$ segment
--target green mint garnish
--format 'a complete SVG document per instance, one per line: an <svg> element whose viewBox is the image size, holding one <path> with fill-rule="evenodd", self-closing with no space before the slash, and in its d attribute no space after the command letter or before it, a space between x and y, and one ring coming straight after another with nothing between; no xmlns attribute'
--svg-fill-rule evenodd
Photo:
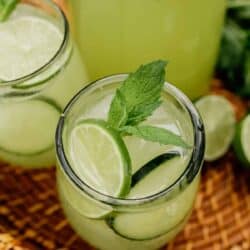
<svg viewBox="0 0 250 250"><path fill-rule="evenodd" d="M117 89L116 94L111 104L108 116L108 123L109 123L111 127L118 129L126 125L128 118L128 114L126 105L126 101L124 97L119 89Z"/></svg>
<svg viewBox="0 0 250 250"><path fill-rule="evenodd" d="M6 20L14 9L15 9L16 5L17 4L19 0L0 0L0 22L2 22Z"/></svg>
<svg viewBox="0 0 250 250"><path fill-rule="evenodd" d="M187 148L188 146L181 137L166 129L157 127L138 125L147 119L161 104L161 92L163 88L165 80L165 69L167 62L160 60L141 66L136 72L130 74L127 79L123 82L122 86L117 90L111 104L108 116L108 121L109 125L118 131L123 134L136 136L152 142L157 142L161 144L170 144Z"/></svg>
<svg viewBox="0 0 250 250"><path fill-rule="evenodd" d="M146 65L142 65L135 73L131 73L122 85L120 89L118 89L114 98L111 104L108 119L109 124L115 128L119 128L123 125L134 125L138 124L143 121L152 114L155 109L158 108L161 103L160 98L162 88L164 84L165 78L165 70L166 62L159 60Z"/></svg>
<svg viewBox="0 0 250 250"><path fill-rule="evenodd" d="M188 147L181 137L166 129L152 126L144 125L140 125L142 126L127 126L123 127L121 131L126 133L132 135L142 138L148 141L157 142L161 144L169 144L186 148Z"/></svg>

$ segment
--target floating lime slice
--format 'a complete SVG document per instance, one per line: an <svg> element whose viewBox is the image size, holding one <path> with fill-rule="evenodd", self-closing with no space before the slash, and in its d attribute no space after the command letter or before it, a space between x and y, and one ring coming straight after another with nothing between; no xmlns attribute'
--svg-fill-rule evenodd
<svg viewBox="0 0 250 250"><path fill-rule="evenodd" d="M18 1L19 0L9 0L7 1L0 1L0 22L5 21L14 9Z"/></svg>
<svg viewBox="0 0 250 250"><path fill-rule="evenodd" d="M0 60L0 82L12 81L29 75L30 74L35 72L48 63L55 56L61 45L63 40L63 34L57 26L54 19L48 15L32 6L28 6L27 4L18 4L10 17L4 22L0 24L0 53L2 60ZM61 57L48 68L37 76L32 78L31 80L26 81L14 86L20 88L36 85L41 82L44 82L54 76L67 61L70 55L70 50L68 53L64 53L65 55Z"/></svg>
<svg viewBox="0 0 250 250"><path fill-rule="evenodd" d="M117 198L125 196L130 191L131 175L131 162L129 154L125 145L121 137L116 131L109 127L105 121L93 119L87 119L79 122L73 130L70 136L68 144L69 146L67 150L69 155L69 160L71 165L78 177L92 188L101 193ZM74 199L74 203L78 204L74 209L80 209L80 213L86 217L90 218L99 219L104 217L112 212L112 207L107 205L100 204L86 195L80 195L80 192L70 191L71 187L67 188L63 188L67 193L66 197L70 197L70 199Z"/></svg>
<svg viewBox="0 0 250 250"><path fill-rule="evenodd" d="M204 123L206 136L206 143L205 160L210 161L216 160L225 154L229 148L234 136L236 119L233 108L231 104L228 100L221 96L213 95L209 95L199 99L195 104L200 113Z"/></svg>
<svg viewBox="0 0 250 250"><path fill-rule="evenodd" d="M122 197L129 192L131 180L131 167L130 158L126 146L118 133L108 126L106 122L100 120L88 119L80 122L73 130L70 136L69 143L69 151L72 168L84 182L96 190L104 194L115 197Z"/></svg>
<svg viewBox="0 0 250 250"><path fill-rule="evenodd" d="M236 133L234 141L234 148L238 158L244 166L249 167L250 167L250 114L249 114L237 125L236 129Z"/></svg>

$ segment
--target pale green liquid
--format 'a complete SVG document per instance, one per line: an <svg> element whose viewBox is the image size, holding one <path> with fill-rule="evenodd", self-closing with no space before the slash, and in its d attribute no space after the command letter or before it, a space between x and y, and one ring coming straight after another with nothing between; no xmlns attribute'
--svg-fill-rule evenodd
<svg viewBox="0 0 250 250"><path fill-rule="evenodd" d="M49 67L39 75L31 79L35 83L45 75L49 77L40 85L21 90L16 90L11 87L4 87L0 85L0 117L0 159L11 164L26 167L41 167L55 165L54 135L57 123L60 113L52 106L36 102L42 98L48 98L54 102L62 110L69 101L87 82L87 75L83 64L80 58L78 50L76 46L70 42L65 52L55 63L60 65L63 59L65 62L56 74L52 74L54 65ZM21 77L38 69L33 65L41 66L50 59L53 54L50 50L56 47L45 39L46 34L39 34L39 26L34 35L41 36L40 47L41 55L33 54L33 46L39 49L39 45L32 43L32 36L31 32L23 36L24 40L20 41L15 33L10 30L2 34L13 46L9 46L7 51L1 48L0 53L1 60L5 60L7 67L12 67L13 74ZM4 30L4 25L8 25L13 19L19 20L35 16L49 22L54 25L55 20L42 11L28 6L24 4L19 4L16 9L11 18L0 25L0 36L2 35L1 31ZM24 73L21 68L24 64L30 62L30 71L26 66ZM56 26L54 31L61 32ZM8 60L4 58L8 55ZM41 65L37 61L41 60ZM1 57L2 52L5 56ZM23 84L28 82L24 80ZM51 54L46 55L46 52ZM51 109L51 112L46 112ZM6 65L0 64L4 67Z"/></svg>
<svg viewBox="0 0 250 250"><path fill-rule="evenodd" d="M83 197L80 197L73 193L78 191L70 188L69 184L67 185L68 180L62 175L58 174L59 182L59 193L61 202L66 216L74 230L78 233L78 235L92 246L101 250L111 250L115 249L124 250L155 250L165 245L173 239L184 227L191 213L194 200L198 189L199 177L198 175L191 185L177 198L166 203L160 208L156 208L148 212L139 213L142 219L138 225L136 221L133 224L127 225L129 231L131 227L139 227L142 232L148 227L157 226L154 222L154 220L159 214L162 221L166 221L172 217L176 216L179 212L183 215L180 223L176 225L177 226L161 236L150 240L139 241L126 239L118 235L106 224L105 220L100 220L89 219L81 214L81 202L84 202ZM151 223L145 223L144 217L152 219ZM175 208L181 208L176 211L175 215ZM165 209L165 213L161 212ZM66 198L70 195L69 199ZM63 185L66 188L62 188ZM85 202L89 202L87 199ZM77 208L73 206L79 206Z"/></svg>
<svg viewBox="0 0 250 250"><path fill-rule="evenodd" d="M206 93L208 90L217 54L224 15L226 0L211 0L207 1L195 0L79 0L71 0L73 12L74 24L78 44L82 55L85 61L90 74L91 80L115 73L131 72L141 64L157 59L165 59L169 61L167 68L167 80L174 83L191 98L195 98L202 94Z"/></svg>
<svg viewBox="0 0 250 250"><path fill-rule="evenodd" d="M153 206L146 208L141 204L141 211L123 211L127 216L127 222L124 220L123 230L127 232L133 232L141 234L147 234L149 229L151 233L162 227L164 232L153 239L140 241L127 239L117 234L109 227L104 219L90 219L86 217L86 209L92 208L92 210L100 209L108 209L105 206L88 198L85 194L75 187L73 183L64 175L62 171L58 167L58 187L61 200L65 213L71 224L78 234L90 244L99 249L108 250L118 249L121 250L135 250L156 249L162 246L171 240L184 226L191 212L198 187L199 179L199 173L196 177L187 187L184 191L159 206ZM134 172L147 162L158 155L170 150L179 150L183 156L165 163L160 168L160 174L154 171L150 173L152 180L142 185L139 183L132 189L126 198L142 198L159 192L173 184L181 175L186 168L190 157L190 152L171 146L162 146L156 143L152 143L141 140L135 137L126 137L125 142L130 154L132 162L132 170ZM71 117L74 121L67 122L63 139L67 157L71 157L70 156L71 145L68 145L70 133L74 128L78 120L85 118L106 118L110 102L114 93L115 87L109 86L101 89L91 96L84 97L80 106L76 108ZM187 114L180 107L169 95L163 94L163 104L146 123L153 125L167 128L180 135L191 145L193 144L193 133L191 124ZM69 158L72 167L80 178L84 171L80 165L74 165ZM114 209L115 213L119 214L122 211Z"/></svg>

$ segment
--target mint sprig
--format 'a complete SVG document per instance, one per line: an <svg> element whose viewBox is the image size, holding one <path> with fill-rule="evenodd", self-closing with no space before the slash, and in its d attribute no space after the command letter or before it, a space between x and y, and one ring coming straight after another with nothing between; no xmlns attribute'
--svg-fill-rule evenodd
<svg viewBox="0 0 250 250"><path fill-rule="evenodd" d="M108 123L109 123L111 127L118 129L126 125L128 118L128 114L126 105L126 101L123 95L119 89L117 89L116 94L111 104L108 116Z"/></svg>
<svg viewBox="0 0 250 250"><path fill-rule="evenodd" d="M166 129L158 127L150 126L146 125L144 126L140 125L142 126L126 126L121 129L122 132L142 138L148 141L157 142L161 144L169 144L182 147L184 148L188 148L189 147L186 143L181 137Z"/></svg>
<svg viewBox="0 0 250 250"><path fill-rule="evenodd" d="M14 9L15 9L16 5L19 1L20 0L0 0L0 22L2 22L6 20Z"/></svg>
<svg viewBox="0 0 250 250"><path fill-rule="evenodd" d="M153 113L153 111L162 103L159 101L162 88L164 84L165 78L165 70L166 62L161 60L155 61L146 65L142 65L135 73L131 73L122 85L120 89L118 89L114 98L111 105L108 117L108 123L115 128L120 128L120 123L124 125L134 125L138 124L143 121L149 116ZM123 103L123 112L127 112L126 121L121 113L120 104Z"/></svg>
<svg viewBox="0 0 250 250"><path fill-rule="evenodd" d="M161 92L163 88L165 80L165 68L167 63L161 59L142 66L135 72L130 74L119 89L118 88L112 101L108 115L108 121L109 125L118 131L123 134L136 136L148 141L157 142L161 144L169 144L186 148L189 147L180 136L166 129L152 126L138 125L147 119L161 104Z"/></svg>

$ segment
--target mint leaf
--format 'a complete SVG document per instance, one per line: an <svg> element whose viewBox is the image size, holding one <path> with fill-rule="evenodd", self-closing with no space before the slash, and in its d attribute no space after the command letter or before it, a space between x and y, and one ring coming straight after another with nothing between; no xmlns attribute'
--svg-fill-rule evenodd
<svg viewBox="0 0 250 250"><path fill-rule="evenodd" d="M17 3L18 3L19 0L0 0L0 22L2 22L6 20L11 13L15 8Z"/></svg>
<svg viewBox="0 0 250 250"><path fill-rule="evenodd" d="M151 126L139 126L139 124L147 119L162 103L160 99L165 80L165 73L166 61L158 60L142 66L133 74L132 72L117 91L111 103L108 115L108 124L119 132L124 135L133 135L149 141L156 142L163 144L170 144L186 148L190 147L185 143L181 137L165 129Z"/></svg>
<svg viewBox="0 0 250 250"><path fill-rule="evenodd" d="M129 117L128 118L127 124L131 125L135 125L138 124L143 121L146 120L147 117L151 116L154 111L155 110L160 106L162 102L159 100L155 102L153 102L143 106L141 105L139 105L133 109L133 112L131 112Z"/></svg>
<svg viewBox="0 0 250 250"><path fill-rule="evenodd" d="M170 131L163 128L156 127L145 125L146 126L142 125L143 126L126 126L121 129L121 132L136 136L144 139L145 140L154 142L158 142L161 144L168 145L172 145L179 146L185 148L190 148L184 140L178 135L177 135Z"/></svg>
<svg viewBox="0 0 250 250"><path fill-rule="evenodd" d="M130 74L121 87L121 91L125 98L127 106L128 114L128 121L133 116L133 124L137 124L143 119L152 114L153 110L148 114L147 106L149 106L157 108L158 106L153 104L159 101L161 94L162 89L165 81L165 73L166 61L159 60L142 66L134 73ZM136 117L140 117L137 121ZM138 112L139 109L140 115Z"/></svg>
<svg viewBox="0 0 250 250"><path fill-rule="evenodd" d="M119 89L117 89L116 94L111 104L108 116L108 122L111 127L116 128L116 129L125 125L128 117L125 100L124 97Z"/></svg>
<svg viewBox="0 0 250 250"><path fill-rule="evenodd" d="M143 105L158 99L160 95L165 79L165 70L166 62L159 60L146 65L142 65L135 73L130 74L123 84L121 88L121 92L122 92L125 98L128 105L128 110L131 111L138 105Z"/></svg>
<svg viewBox="0 0 250 250"><path fill-rule="evenodd" d="M108 121L112 127L117 128L121 127L121 124L126 125L134 125L139 123L144 120L153 113L153 112L160 104L160 98L165 79L165 71L166 61L158 60L145 65L142 65L135 73L131 73L121 86L120 92L116 92L116 94L113 100L108 116ZM125 97L124 98L124 104L126 107L127 117L126 122L122 114L118 115L119 112L124 112L121 107L121 96Z"/></svg>

